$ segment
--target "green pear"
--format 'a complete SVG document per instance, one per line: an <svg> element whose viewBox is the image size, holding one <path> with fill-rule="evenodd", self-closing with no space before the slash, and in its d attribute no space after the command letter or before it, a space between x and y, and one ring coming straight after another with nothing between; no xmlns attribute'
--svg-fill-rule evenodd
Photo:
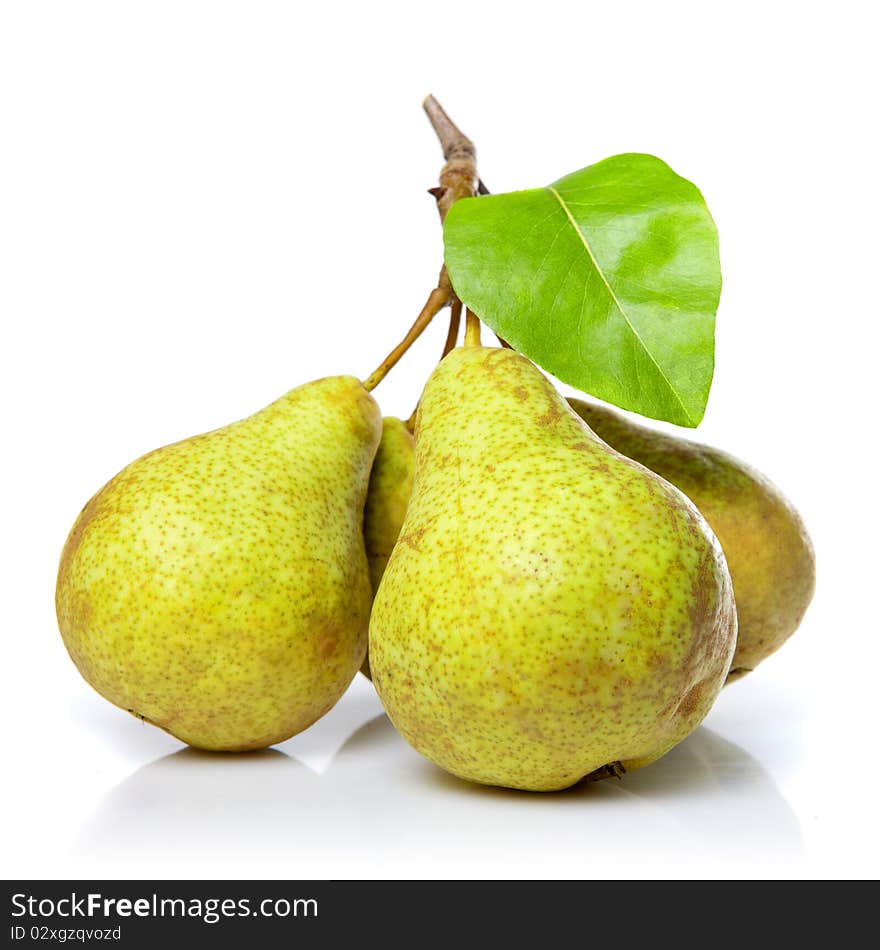
<svg viewBox="0 0 880 950"><path fill-rule="evenodd" d="M412 490L414 467L415 441L405 422L393 417L385 417L383 421L382 436L371 471L364 515L364 537L372 589L375 595L405 518ZM364 675L371 678L368 654L361 668Z"/></svg>
<svg viewBox="0 0 880 950"><path fill-rule="evenodd" d="M571 405L581 418L610 446L665 478L691 499L709 523L722 545L732 578L738 618L738 640L728 682L743 676L780 647L799 626L813 595L815 584L815 560L812 546L802 520L792 505L768 479L727 453L634 424L609 409L572 398Z"/></svg>
<svg viewBox="0 0 880 950"><path fill-rule="evenodd" d="M356 378L336 376L302 385L245 420L146 454L119 473L88 502L75 523L62 553L56 591L57 616L64 643L82 676L107 700L198 748L242 752L266 747L298 733L328 711L346 689L364 659L371 594L361 523L371 464L382 430L378 406Z"/></svg>
<svg viewBox="0 0 880 950"><path fill-rule="evenodd" d="M532 363L510 350L472 346L454 350L439 364L425 387L416 423L416 465L412 500L372 608L369 647L374 684L393 724L418 751L456 776L480 783L532 790L559 790L582 780L650 764L690 733L703 720L724 682L735 646L736 618L729 574L718 542L692 503L669 483L608 447L580 420Z"/></svg>

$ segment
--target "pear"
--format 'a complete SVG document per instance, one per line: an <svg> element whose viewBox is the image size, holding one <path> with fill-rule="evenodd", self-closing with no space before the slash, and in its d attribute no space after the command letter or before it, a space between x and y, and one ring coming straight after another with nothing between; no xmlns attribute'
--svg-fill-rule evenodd
<svg viewBox="0 0 880 950"><path fill-rule="evenodd" d="M718 542L692 503L669 483L607 446L581 421L532 363L511 350L469 346L454 350L439 364L425 387L416 423L416 466L412 500L372 608L369 649L374 683L391 721L414 748L452 774L474 782L530 790L561 790L588 776L599 777L650 764L689 734L703 720L724 682L735 646L736 620L731 581Z"/></svg>
<svg viewBox="0 0 880 950"><path fill-rule="evenodd" d="M89 501L74 524L61 555L56 594L58 624L69 655L85 679L109 701L200 749L232 751L258 750L297 734L329 710L347 687L364 659L371 592L361 527L371 463L382 431L378 406L356 378L333 376L298 387L246 420L151 452L122 470Z"/></svg>
<svg viewBox="0 0 880 950"><path fill-rule="evenodd" d="M364 515L364 537L372 590L375 595L405 518L412 490L414 467L415 441L405 422L393 417L385 417L383 421L382 435L371 472ZM370 679L369 655L360 669Z"/></svg>
<svg viewBox="0 0 880 950"><path fill-rule="evenodd" d="M815 561L813 548L803 522L794 507L768 479L733 456L713 448L657 432L631 422L607 408L571 398L573 410L610 446L662 476L690 498L706 519L722 545L733 582L738 620L738 640L728 682L744 676L783 644L799 626L813 595L815 584Z"/></svg>

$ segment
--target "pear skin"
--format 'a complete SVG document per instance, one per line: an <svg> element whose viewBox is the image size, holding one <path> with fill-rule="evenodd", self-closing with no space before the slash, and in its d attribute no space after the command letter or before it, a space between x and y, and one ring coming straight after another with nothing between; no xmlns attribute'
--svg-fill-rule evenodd
<svg viewBox="0 0 880 950"><path fill-rule="evenodd" d="M405 517L412 490L414 468L415 440L403 420L387 416L383 421L382 435L371 472L364 515L364 537L372 590L376 592L397 539ZM371 679L368 654L360 671Z"/></svg>
<svg viewBox="0 0 880 950"><path fill-rule="evenodd" d="M738 618L738 643L727 682L742 677L783 644L800 625L815 589L815 559L812 544L798 512L771 481L733 456L719 450L664 434L633 423L610 409L576 399L570 401L576 413L610 446L660 475L689 497L707 520L723 547L733 582Z"/></svg>
<svg viewBox="0 0 880 950"><path fill-rule="evenodd" d="M474 346L454 350L439 364L425 387L416 424L416 466L412 500L372 608L369 646L374 684L391 721L415 749L452 774L477 783L540 791L566 788L583 778L648 765L675 745L701 723L725 681L735 645L736 621L731 582L719 544L694 505L671 484L605 445L576 415L532 363L510 350Z"/></svg>
<svg viewBox="0 0 880 950"><path fill-rule="evenodd" d="M382 430L378 406L356 378L335 376L300 386L246 420L151 452L129 465L90 499L73 526L62 553L56 589L56 608L60 631L70 656L85 679L107 700L200 749L231 751L256 750L290 738L326 713L344 692L364 659L371 591L362 531L362 518L371 464Z"/></svg>

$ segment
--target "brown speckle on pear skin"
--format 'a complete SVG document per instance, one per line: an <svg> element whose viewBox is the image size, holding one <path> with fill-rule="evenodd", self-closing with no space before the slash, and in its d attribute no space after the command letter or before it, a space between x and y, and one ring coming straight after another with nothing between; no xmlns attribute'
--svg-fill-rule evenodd
<svg viewBox="0 0 880 950"><path fill-rule="evenodd" d="M376 596L370 627L371 663L378 692L393 723L414 747L451 773L475 782L534 790L562 789L591 774L638 767L656 759L698 726L722 686L735 645L735 621L729 577L718 545L699 513L674 487L611 449L584 426L533 364L509 350L476 347L455 350L441 362L426 386L418 413L415 482L401 537L419 540L395 546Z"/></svg>
<svg viewBox="0 0 880 950"><path fill-rule="evenodd" d="M604 406L572 398L571 406L608 445L652 470L682 491L697 507L718 538L724 552L733 582L738 620L738 643L727 682L741 678L777 649L796 631L812 598L815 586L815 560L813 548L800 516L775 485L764 476L727 453L638 425Z"/></svg>
<svg viewBox="0 0 880 950"><path fill-rule="evenodd" d="M371 596L362 522L369 473L382 428L377 404L356 379L336 376L299 387L248 419L149 453L125 468L87 503L67 539L60 561L56 594L58 624L70 656L90 685L112 702L199 748L227 751L251 750L281 741L309 726L341 696L364 658Z"/></svg>

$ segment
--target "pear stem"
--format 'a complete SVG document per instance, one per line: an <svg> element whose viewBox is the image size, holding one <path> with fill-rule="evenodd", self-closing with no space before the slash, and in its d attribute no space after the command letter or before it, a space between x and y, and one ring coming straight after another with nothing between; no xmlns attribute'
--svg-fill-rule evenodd
<svg viewBox="0 0 880 950"><path fill-rule="evenodd" d="M403 339L386 357L364 382L364 388L368 391L372 391L386 376L426 328L437 313L449 302L452 292L448 282L441 279L440 286L432 290L425 304L416 319Z"/></svg>
<svg viewBox="0 0 880 950"><path fill-rule="evenodd" d="M468 308L466 314L465 347L479 347L481 344L481 326L479 318Z"/></svg>
<svg viewBox="0 0 880 950"><path fill-rule="evenodd" d="M456 297L452 301L450 316L449 327L441 358L444 358L456 345L461 322L462 302Z"/></svg>
<svg viewBox="0 0 880 950"><path fill-rule="evenodd" d="M462 308L462 303L457 297L453 296L451 306L449 325L446 341L445 340L441 361L450 352L455 348L460 328ZM405 424L410 433L414 433L415 427L415 422L420 402L419 400Z"/></svg>

